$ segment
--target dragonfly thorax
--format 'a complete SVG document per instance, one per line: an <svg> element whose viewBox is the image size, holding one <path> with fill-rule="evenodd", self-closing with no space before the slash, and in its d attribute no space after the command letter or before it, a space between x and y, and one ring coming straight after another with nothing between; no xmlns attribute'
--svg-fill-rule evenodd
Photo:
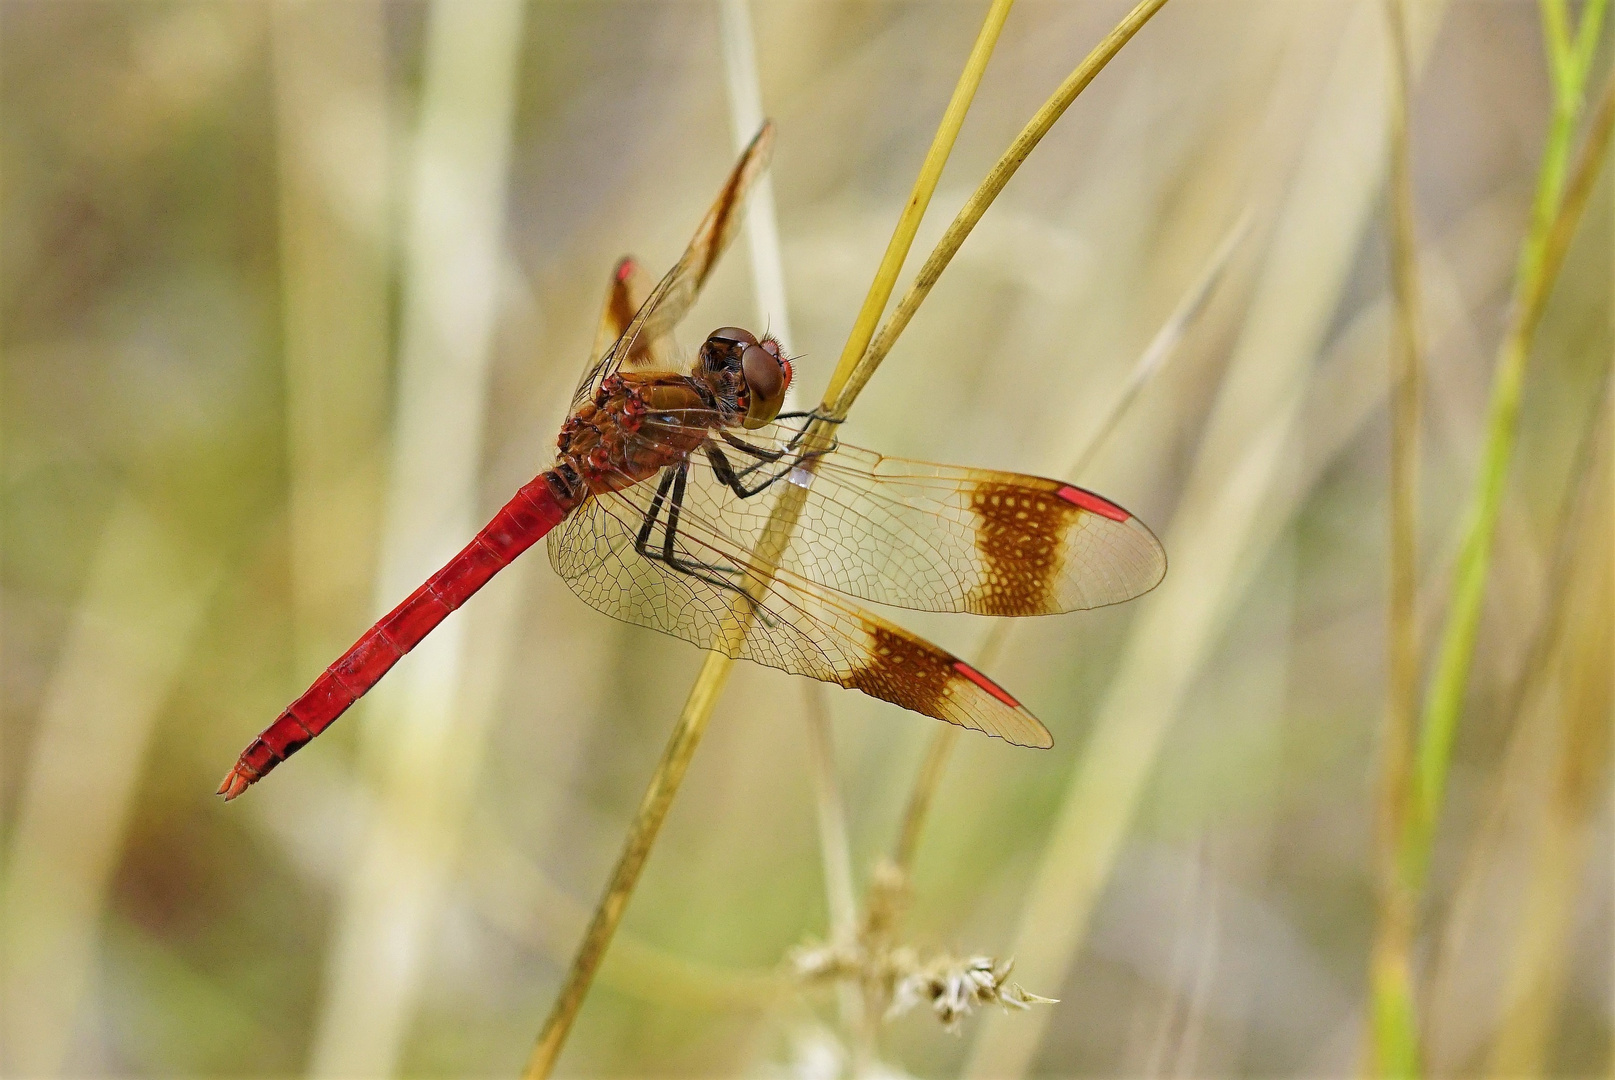
<svg viewBox="0 0 1615 1080"><path fill-rule="evenodd" d="M570 469L589 491L600 492L625 489L688 457L714 428L726 422L706 387L697 378L664 371L641 371L613 375L602 381L593 401L583 404L563 425L557 443L559 464Z"/></svg>

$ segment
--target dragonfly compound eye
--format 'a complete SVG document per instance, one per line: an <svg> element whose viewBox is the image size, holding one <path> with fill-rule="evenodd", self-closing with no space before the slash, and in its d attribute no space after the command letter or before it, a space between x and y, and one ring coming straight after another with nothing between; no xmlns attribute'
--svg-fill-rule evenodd
<svg viewBox="0 0 1615 1080"><path fill-rule="evenodd" d="M758 428L773 420L780 410L789 380L788 370L782 360L762 346L748 345L741 355L741 370L749 392L749 399L743 423L746 428Z"/></svg>
<svg viewBox="0 0 1615 1080"><path fill-rule="evenodd" d="M705 370L713 372L732 370L735 362L746 347L756 344L756 339L750 332L738 327L723 327L710 333L700 351L700 364Z"/></svg>
<svg viewBox="0 0 1615 1080"><path fill-rule="evenodd" d="M709 341L716 343L745 346L756 344L758 340L749 331L738 327L722 327L712 332L709 336Z"/></svg>

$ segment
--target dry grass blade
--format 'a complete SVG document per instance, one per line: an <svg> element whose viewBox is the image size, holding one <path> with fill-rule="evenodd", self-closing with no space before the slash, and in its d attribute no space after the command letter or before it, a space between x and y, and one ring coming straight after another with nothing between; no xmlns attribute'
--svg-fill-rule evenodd
<svg viewBox="0 0 1615 1080"><path fill-rule="evenodd" d="M825 409L833 416L842 416L895 343L980 218L1044 136L1077 97L1120 50L1167 1L1141 0L1078 66L1029 121L956 216L919 271L912 285L879 333L843 378L843 369L848 368L851 341L825 399ZM867 303L859 324L870 309Z"/></svg>
<svg viewBox="0 0 1615 1080"><path fill-rule="evenodd" d="M1249 233L1253 215L1247 210L1227 233L1198 279L1191 286L1137 360L1124 385L1107 408L1098 425L1077 450L1068 466L1054 475L1079 480L1131 410L1139 395L1166 367L1221 280L1235 251ZM909 873L937 789L960 731L950 725L942 725L935 730L906 804L892 861L905 875ZM975 667L990 671L1004 650L1017 622L1012 619L995 619L976 651Z"/></svg>
<svg viewBox="0 0 1615 1080"><path fill-rule="evenodd" d="M502 263L504 212L525 7L511 0L474 6L438 0L428 8L419 127L411 147L414 181L404 239L398 370L386 523L376 587L378 606L384 612L446 561L481 524L475 499L482 462L498 289L467 289L467 281L498 282ZM412 653L411 662L377 687L360 719L362 772L375 783L375 811L366 822L338 900L334 940L311 1053L310 1075L340 1077L394 1073L425 977L425 940L451 870L461 822L480 763L488 712L468 707L466 675L482 665L468 645L476 612L449 621Z"/></svg>
<svg viewBox="0 0 1615 1080"><path fill-rule="evenodd" d="M1381 745L1376 839L1378 920L1371 961L1372 1071L1378 1075L1395 1062L1416 1061L1410 1010L1414 893L1398 867L1397 844L1409 811L1418 715L1420 662L1416 613L1417 575L1418 436L1422 342L1410 130L1411 81L1404 0L1385 0L1390 56L1389 120L1391 276L1396 308L1390 351L1391 416L1389 546L1388 669L1386 712Z"/></svg>
<svg viewBox="0 0 1615 1080"><path fill-rule="evenodd" d="M1377 7L1351 4L1347 9L1303 152L1270 235L1273 239L1165 541L1174 566L1161 586L1143 601L1070 779L1026 896L1013 947L1027 982L1058 994L1078 956L1103 891L1112 875L1172 724L1295 499L1298 464L1310 456L1304 408L1313 364L1329 333L1383 182L1385 138L1382 90L1361 78L1383 55ZM1049 1017L1045 1014L1012 1024L987 1016L971 1049L964 1075L999 1078L1025 1075L1034 1063ZM1425 55L1445 8L1428 3L1411 29L1413 56Z"/></svg>
<svg viewBox="0 0 1615 1080"><path fill-rule="evenodd" d="M614 873L526 1066L524 1077L533 1080L549 1076L553 1069L682 779L733 665L725 651L709 651L636 814ZM910 198L826 393L827 401L842 385L860 357L888 296L994 47L1012 0L994 0L959 80ZM754 556L755 566L768 569L753 580L766 581L800 514L802 489L791 487L797 497L781 499ZM739 604L731 633L743 633L750 617L750 608ZM808 448L826 437L822 424L809 429Z"/></svg>

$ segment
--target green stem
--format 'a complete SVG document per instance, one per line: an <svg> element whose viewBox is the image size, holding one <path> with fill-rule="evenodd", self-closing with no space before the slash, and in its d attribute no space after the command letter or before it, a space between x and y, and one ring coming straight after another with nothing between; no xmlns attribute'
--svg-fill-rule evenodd
<svg viewBox="0 0 1615 1080"><path fill-rule="evenodd" d="M1522 255L1509 328L1500 349L1488 415L1487 439L1458 558L1446 623L1424 712L1415 781L1415 804L1402 847L1401 866L1416 894L1422 891L1474 650L1494 535L1514 446L1523 381L1532 339L1606 154L1615 117L1615 81L1607 84L1580 158L1562 199L1558 195L1576 115L1557 110L1539 179L1537 207L1550 206L1552 213L1535 215ZM1596 11L1586 11L1583 21L1598 16Z"/></svg>

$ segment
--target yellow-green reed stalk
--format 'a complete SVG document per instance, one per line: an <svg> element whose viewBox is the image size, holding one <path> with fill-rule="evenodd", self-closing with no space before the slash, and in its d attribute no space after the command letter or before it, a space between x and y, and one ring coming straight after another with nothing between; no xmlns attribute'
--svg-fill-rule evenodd
<svg viewBox="0 0 1615 1080"><path fill-rule="evenodd" d="M1397 866L1415 902L1423 889L1478 628L1494 534L1513 451L1526 361L1547 301L1607 153L1615 116L1615 77L1607 83L1580 156L1566 184L1566 167L1592 51L1606 0L1587 0L1574 43L1567 36L1563 0L1542 0L1554 81L1555 108L1540 173L1532 220L1517 269L1509 325L1502 341L1489 407L1486 440L1455 569L1452 592L1419 733L1412 784L1412 802L1398 846ZM1388 1074L1414 1075L1418 1072L1417 1039L1411 1036L1402 1042L1403 1057L1383 1064ZM1375 999L1375 1014L1403 1009L1401 1017L1384 1021L1416 1031L1410 995L1400 1001Z"/></svg>
<svg viewBox="0 0 1615 1080"><path fill-rule="evenodd" d="M1033 116L960 211L917 274L916 279L855 366L849 365L849 352L844 352L826 399L834 416L841 417L900 335L977 222L1038 143L1083 90L1134 35L1165 4L1167 0L1141 0L1088 55Z"/></svg>
<svg viewBox="0 0 1615 1080"><path fill-rule="evenodd" d="M1537 205L1517 273L1509 325L1502 343L1490 401L1485 447L1454 576L1453 591L1430 689L1423 714L1414 783L1415 803L1403 841L1403 871L1421 882L1443 795L1448 764L1473 653L1492 542L1513 449L1525 366L1534 334L1606 154L1615 117L1615 82L1613 78L1606 87L1569 186L1563 186L1564 164L1579 107L1557 108L1539 180ZM1583 14L1583 34L1596 27L1606 0L1589 0ZM1556 92L1580 100L1581 87L1568 88L1559 73L1566 67L1556 63ZM1562 7L1553 0L1544 0L1545 8Z"/></svg>
<svg viewBox="0 0 1615 1080"><path fill-rule="evenodd" d="M727 651L709 651L636 814L614 872L523 1073L526 1080L549 1077L645 863L733 665L729 653L738 640ZM994 48L1013 0L993 0L849 338L823 401L851 404L842 392L874 332ZM752 565L765 572L748 580L767 581L801 511L801 489L792 487L775 507ZM744 635L750 616L750 608L740 605L730 621L732 638ZM806 442L809 449L828 444L824 424L810 426Z"/></svg>
<svg viewBox="0 0 1615 1080"><path fill-rule="evenodd" d="M1080 479L1117 428L1143 390L1165 368L1208 301L1237 248L1248 232L1252 219L1248 210L1227 233L1205 268L1140 355L1121 390L1108 405L1100 421L1058 476ZM960 731L952 725L938 725L911 789L891 859L906 880L938 787ZM989 670L1001 655L1017 622L1012 619L995 619L975 653L975 667Z"/></svg>
<svg viewBox="0 0 1615 1080"><path fill-rule="evenodd" d="M1403 0L1386 0L1390 77L1388 130L1390 163L1388 194L1391 241L1391 277L1396 311L1389 350L1391 398L1389 550L1388 665L1386 712L1380 750L1375 850L1376 854L1377 923L1370 967L1371 1018L1370 1074L1384 1075L1417 1058L1416 1036L1411 1026L1411 957L1414 923L1414 893L1397 867L1398 842L1408 820L1418 718L1420 663L1416 614L1419 390L1422 348L1410 126L1411 75Z"/></svg>
<svg viewBox="0 0 1615 1080"><path fill-rule="evenodd" d="M1610 668L1615 595L1612 591L1610 429L1612 400L1607 384L1587 454L1582 455L1571 512L1563 526L1554 570L1561 571L1542 637L1549 645L1540 667L1551 671L1558 688L1549 714L1538 716L1554 732L1556 767L1545 792L1538 794L1547 811L1530 853L1523 907L1513 945L1513 961L1504 988L1505 1015L1491 1053L1489 1074L1501 1076L1540 1076L1549 1057L1570 957L1565 945L1573 929L1574 903L1592 847L1588 840L1609 771L1611 681Z"/></svg>
<svg viewBox="0 0 1615 1080"><path fill-rule="evenodd" d="M1426 1032L1427 1054L1441 1054L1441 1032L1434 1030L1435 1004L1462 975L1456 972L1479 931L1482 907L1495 906L1494 865L1520 820L1541 804L1544 786L1531 762L1558 705L1557 688L1570 616L1578 592L1586 591L1586 553L1600 543L1590 528L1590 516L1607 511L1605 488L1610 479L1611 420L1615 413L1615 373L1606 366L1601 408L1584 438L1571 473L1574 485L1561 504L1551 535L1556 537L1543 592L1545 599L1519 668L1521 673L1498 712L1508 722L1507 742L1481 825L1474 832L1446 906L1438 944L1429 963L1429 989L1420 996L1432 1003L1432 1029ZM1531 1069L1509 1069L1506 1075L1533 1075ZM1604 559L1615 553L1606 545L1597 551ZM1526 890L1534 891L1538 884L1532 880ZM1535 871L1520 875L1528 880Z"/></svg>

